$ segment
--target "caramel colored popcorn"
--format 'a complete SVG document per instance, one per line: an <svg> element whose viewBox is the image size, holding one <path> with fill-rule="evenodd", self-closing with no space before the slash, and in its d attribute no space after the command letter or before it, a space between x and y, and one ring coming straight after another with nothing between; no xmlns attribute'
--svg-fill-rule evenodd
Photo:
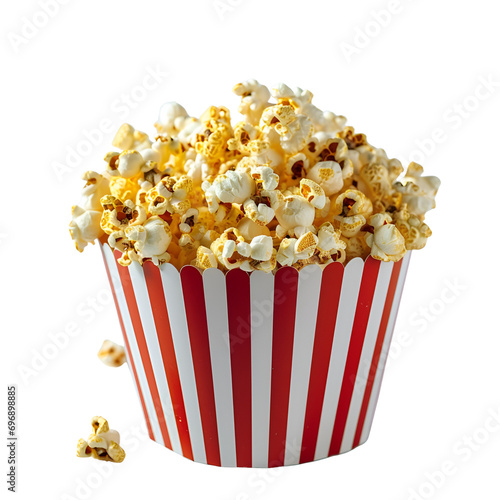
<svg viewBox="0 0 500 500"><path fill-rule="evenodd" d="M119 463L125 459L125 451L119 446L120 436L118 432L110 429L107 420L102 417L97 416L92 418L91 426L92 424L93 431L87 440L80 439L77 444L77 456L84 458L92 457L99 460L108 461Z"/></svg>
<svg viewBox="0 0 500 500"><path fill-rule="evenodd" d="M346 117L320 109L312 103L311 91L280 84L271 90L254 79L236 85L232 91L241 98L239 110L243 117L233 125L229 110L223 106L210 106L199 118L190 116L184 107L174 102L163 104L155 125L157 135L151 137L128 124L122 124L111 143L115 150L105 154L105 172L87 171L82 178L86 181L81 202L73 207L70 233L79 252L99 238L106 238L111 248L122 252L118 262L123 266L150 261L159 266L168 262L179 268L189 263L201 269L218 268L223 271L235 268L272 272L283 266L326 265L331 262L345 263L354 258L371 256L382 261L398 261L409 250L422 249L432 232L424 221L426 211L435 207L435 197L441 181L435 176L424 176L421 165L412 162L405 171L399 160L389 157L383 149L372 146L365 135L346 125Z"/></svg>

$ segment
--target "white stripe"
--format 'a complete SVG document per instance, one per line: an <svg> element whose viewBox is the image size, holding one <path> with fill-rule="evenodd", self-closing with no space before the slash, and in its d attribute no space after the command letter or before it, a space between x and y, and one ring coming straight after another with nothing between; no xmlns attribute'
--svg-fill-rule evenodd
<svg viewBox="0 0 500 500"><path fill-rule="evenodd" d="M343 453L352 449L354 439L366 386L370 372L371 363L375 347L390 280L393 267L393 262L381 262L371 307L358 369L351 400L340 452Z"/></svg>
<svg viewBox="0 0 500 500"><path fill-rule="evenodd" d="M131 359L133 363L133 361L131 353L128 347L128 342L124 342L124 348L126 352L126 357L128 365L129 370L132 377L134 387L136 391L138 397L140 402L139 391L132 368L130 361ZM110 284L113 290L116 290L117 286L121 287L119 276L116 272L116 269L108 264L107 266L111 280ZM107 244L103 245L99 243L101 250L103 254L103 258L107 264L108 261L107 253L111 252L110 248ZM122 316L121 309L117 299L117 307L118 309L117 314ZM126 336L128 332L122 332L122 336ZM113 256L111 253L111 259Z"/></svg>
<svg viewBox="0 0 500 500"><path fill-rule="evenodd" d="M103 248L111 275L115 286L115 291L127 335L127 339L130 347L131 355L135 365L136 371L146 408L155 441L163 445L165 445L157 417L143 365L136 339L121 281L117 269L118 265L109 246L105 244Z"/></svg>
<svg viewBox="0 0 500 500"><path fill-rule="evenodd" d="M236 452L232 388L231 361L229 343L229 335L225 277L219 269L208 269L203 272L203 281L212 372L221 462L221 466L236 466Z"/></svg>
<svg viewBox="0 0 500 500"><path fill-rule="evenodd" d="M322 275L322 269L317 264L303 267L299 274L296 309L292 363L287 428L284 466L298 464L300 460L302 441L311 366Z"/></svg>
<svg viewBox="0 0 500 500"><path fill-rule="evenodd" d="M172 264L165 264L160 267L160 271L171 329L173 343L178 366L180 380L191 441L194 461L206 464L206 458L200 412L192 357L187 322L184 304L184 299L179 271Z"/></svg>
<svg viewBox="0 0 500 500"><path fill-rule="evenodd" d="M408 252L403 259L393 301L383 345L378 365L367 412L359 444L363 444L367 439L369 435L379 395L386 361L389 352L390 344L394 328L405 279L409 263L411 252Z"/></svg>
<svg viewBox="0 0 500 500"><path fill-rule="evenodd" d="M251 312L251 365L252 387L252 467L268 467L268 462L270 411L271 380L272 360L272 346L274 299L274 276L270 273L255 271L250 274Z"/></svg>
<svg viewBox="0 0 500 500"><path fill-rule="evenodd" d="M148 291L142 266L137 262L132 262L129 268L130 275L142 324L148 350L161 403L162 411L165 421L173 451L182 455L182 451L174 412L159 343Z"/></svg>
<svg viewBox="0 0 500 500"><path fill-rule="evenodd" d="M344 275L340 297L336 324L324 398L315 454L315 460L328 456L343 378L357 302L364 265L364 261L360 258L355 258L348 263L344 271Z"/></svg>

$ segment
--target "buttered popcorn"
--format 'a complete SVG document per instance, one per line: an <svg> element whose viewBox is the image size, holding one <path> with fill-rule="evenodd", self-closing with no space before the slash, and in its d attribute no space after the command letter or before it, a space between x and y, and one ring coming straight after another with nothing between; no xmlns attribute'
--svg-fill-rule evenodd
<svg viewBox="0 0 500 500"><path fill-rule="evenodd" d="M88 171L82 176L86 182L80 204L73 207L70 233L79 252L97 239L122 253L118 261L123 266L149 261L159 266L169 262L178 268L190 264L202 270L213 268L273 272L283 266L302 267L309 264L326 265L332 262L346 263L353 258L370 256L381 261L398 261L408 251L423 248L432 232L424 221L426 211L435 207L435 197L441 181L435 176L424 176L421 165L412 162L405 171L398 159L389 159L384 150L370 145L365 136L346 124L346 118L318 108L312 102L313 94L309 91L280 84L271 90L254 79L236 85L232 91L241 98L239 110L243 118L234 124L226 107L211 106L198 118L190 116L184 107L172 101L162 106L155 126L157 135L150 137L127 123L121 126L112 142L114 149L104 156L103 173Z"/></svg>

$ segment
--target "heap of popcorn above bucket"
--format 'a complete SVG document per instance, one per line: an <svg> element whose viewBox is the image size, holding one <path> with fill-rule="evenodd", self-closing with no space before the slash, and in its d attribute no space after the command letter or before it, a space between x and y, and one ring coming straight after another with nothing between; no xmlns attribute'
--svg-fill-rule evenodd
<svg viewBox="0 0 500 500"><path fill-rule="evenodd" d="M160 110L155 139L127 124L121 126L113 141L114 150L105 154L105 172L87 171L83 177L86 182L80 204L73 207L70 231L79 252L97 239L106 238L110 247L121 252L120 265L149 261L157 265L169 262L179 269L187 263L203 269L217 267L224 271L232 269L274 271L283 266L325 265L333 261L346 263L353 258L370 256L383 261L399 261L407 250L421 249L432 232L424 222L425 212L435 206L434 198L440 183L438 177L422 176L422 166L411 162L405 174L400 161L388 158L384 150L371 146L364 135L345 125L346 119L312 105L312 92L279 85L272 92L255 80L235 85L233 91L242 98L239 110L244 119L232 125L228 108L211 106L199 118L191 117L178 103L166 103Z"/></svg>
<svg viewBox="0 0 500 500"><path fill-rule="evenodd" d="M253 79L236 85L233 90L240 98L241 121L231 124L229 109L212 105L198 118L189 116L185 108L173 101L161 107L154 138L126 123L120 127L106 156L104 172L86 171L82 200L72 210L70 233L79 251L99 240L118 313L125 347L105 342L98 355L110 366L120 367L126 357L152 439L191 460L218 466L267 467L304 463L349 451L366 441L370 431L411 252L424 247L431 232L423 217L433 207L440 180L433 176L423 176L422 166L412 162L407 169L346 124L346 118L312 105L312 92L280 84L271 91ZM81 441L78 456L93 456L91 446ZM108 459L109 452L102 446L97 454Z"/></svg>

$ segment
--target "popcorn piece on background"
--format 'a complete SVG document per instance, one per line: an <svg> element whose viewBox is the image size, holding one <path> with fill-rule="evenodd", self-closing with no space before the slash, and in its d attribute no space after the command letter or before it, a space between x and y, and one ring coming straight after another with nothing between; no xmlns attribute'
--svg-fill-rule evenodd
<svg viewBox="0 0 500 500"><path fill-rule="evenodd" d="M110 184L107 178L93 171L88 171L83 174L82 179L86 181L85 185L82 192L82 197L79 206L85 210L93 210L102 211L102 207L99 200L104 196L110 193Z"/></svg>
<svg viewBox="0 0 500 500"><path fill-rule="evenodd" d="M102 362L108 366L113 367L118 367L122 365L126 362L126 356L124 347L113 342L109 340L105 340L102 345L98 352L97 356Z"/></svg>
<svg viewBox="0 0 500 500"><path fill-rule="evenodd" d="M160 109L158 119L158 121L154 124L159 133L166 133L173 136L177 136L178 134L183 128L189 116L186 110L179 104L175 102L166 102Z"/></svg>
<svg viewBox="0 0 500 500"><path fill-rule="evenodd" d="M97 416L92 418L92 423L93 431L87 440L79 439L77 446L77 456L85 458L90 457L100 460L109 461L119 463L125 459L125 452L120 446L120 436L118 431L110 430L107 420L102 417Z"/></svg>
<svg viewBox="0 0 500 500"><path fill-rule="evenodd" d="M407 204L408 210L415 215L419 216L424 216L426 212L435 207L435 197L440 185L440 180L434 176L422 176L423 171L423 167L413 162L409 166L406 174L401 181L396 183L395 187L398 192L403 193L402 201Z"/></svg>
<svg viewBox="0 0 500 500"><path fill-rule="evenodd" d="M100 225L102 213L101 211L93 210L85 210L78 206L72 206L72 220L69 225L69 228L72 239L75 241L75 245L78 251L82 252L88 243L92 243L104 234Z"/></svg>
<svg viewBox="0 0 500 500"><path fill-rule="evenodd" d="M236 95L241 96L241 102L239 107L239 111L245 118L247 122L253 125L257 125L265 108L271 104L268 101L271 95L268 89L255 80L249 80L242 83L239 83L233 87L233 91Z"/></svg>

